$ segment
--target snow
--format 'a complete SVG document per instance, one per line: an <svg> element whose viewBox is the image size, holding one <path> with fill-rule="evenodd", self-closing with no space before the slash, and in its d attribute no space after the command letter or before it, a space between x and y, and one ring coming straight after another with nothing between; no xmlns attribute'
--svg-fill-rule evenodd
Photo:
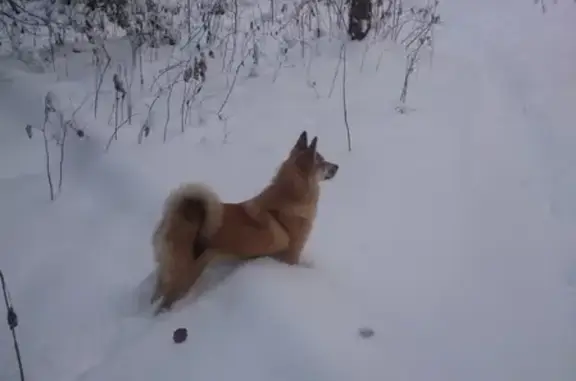
<svg viewBox="0 0 576 381"><path fill-rule="evenodd" d="M86 127L87 139L68 138L63 190L54 203L48 200L42 139L27 139L22 126L42 123L45 91L55 91L70 116L94 84L88 54L68 59L68 78L61 73L32 74L5 57L0 65L0 260L21 325L17 328L27 380L95 381L179 379L208 380L325 380L572 381L576 378L576 139L572 107L576 98L576 45L570 43L576 29L576 7L568 0L549 7L545 15L529 0L496 1L444 0L439 11L444 23L436 32L433 58L424 60L411 83L406 114L395 112L404 66L402 51L391 45L375 45L366 51L364 43L347 44L347 105L352 137L352 152L347 152L340 75L328 98L341 49L338 41L322 41L309 68L299 61L278 71L273 57L264 55L256 77L242 76L225 108L226 123L210 116L222 103L209 97L194 117L205 122L180 134L179 116L173 116L168 141L163 145L164 106L157 108L157 127L140 146L135 139L150 97L139 104L138 123L122 129L107 153L102 151L113 131L107 122L113 100L111 87L104 88L98 120L94 120L91 102L76 115L78 124ZM265 185L303 128L319 136L319 148L326 158L341 165L335 180L323 185L318 219L304 255L313 268L288 267L266 258L243 264L216 264L198 290L176 305L173 311L154 318L146 302L153 268L150 238L166 193L182 181L206 181L228 201L247 199ZM0 380L19 379L8 327L0 323ZM226 87L226 80L209 70L214 95ZM187 327L188 341L177 345L172 342L173 329ZM118 58L127 53L120 43L110 48ZM375 336L362 339L359 329L372 328Z"/></svg>

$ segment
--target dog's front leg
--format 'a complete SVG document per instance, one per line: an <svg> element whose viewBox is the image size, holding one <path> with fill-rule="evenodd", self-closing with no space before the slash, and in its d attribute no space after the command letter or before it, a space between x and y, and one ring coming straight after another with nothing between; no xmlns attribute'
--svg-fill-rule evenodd
<svg viewBox="0 0 576 381"><path fill-rule="evenodd" d="M311 269L315 267L315 264L313 260L309 259L300 259L298 265L305 268Z"/></svg>
<svg viewBox="0 0 576 381"><path fill-rule="evenodd" d="M299 239L297 240L290 240L289 245L287 249L282 251L275 256L276 259L284 263L291 265L295 265L299 264L302 251L304 246L306 242L306 239Z"/></svg>

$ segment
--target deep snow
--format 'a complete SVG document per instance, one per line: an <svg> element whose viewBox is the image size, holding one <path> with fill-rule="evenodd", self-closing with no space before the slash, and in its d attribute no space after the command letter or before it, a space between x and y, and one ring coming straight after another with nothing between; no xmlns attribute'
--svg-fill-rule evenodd
<svg viewBox="0 0 576 381"><path fill-rule="evenodd" d="M576 379L576 147L572 106L576 97L576 46L570 41L576 30L576 7L568 1L552 6L544 16L529 0L496 1L446 0L441 4L442 27L437 31L433 60L424 61L413 82L408 99L412 111L402 116L394 110L404 63L400 51L390 46L371 47L360 71L364 45L348 44L348 106L354 151L347 153L339 81L332 97L327 99L340 48L336 42L322 44L309 72L300 64L282 70L273 84L274 64L264 65L258 77L241 81L227 106L227 126L213 119L162 144L161 133L152 133L142 146L135 145L134 130L126 129L105 155L101 152L111 132L105 121L109 108L94 123L89 106L78 118L88 126L88 139L74 140L67 152L64 191L55 203L48 203L41 140L27 138L21 126L41 120L43 95L49 88L78 106L93 79L70 61L70 77L56 85L55 74L29 74L5 60L0 65L0 155L0 268L5 272L20 323L18 330L28 380L157 380L163 378L205 380L326 380L569 381ZM318 135L322 154L342 166L335 180L324 185L318 220L304 256L315 264L312 269L288 267L267 259L236 266L217 266L203 294L186 298L170 313L154 318L145 302L152 262L150 235L166 193L181 181L206 181L227 200L245 199L264 186L302 129ZM17 380L16 364L7 327L0 324L0 380ZM171 340L173 329L188 327L188 341L177 346ZM364 340L357 332L364 327L371 327L376 335ZM320 98L306 83L306 77L314 79ZM383 48L388 49L378 70L374 69Z"/></svg>

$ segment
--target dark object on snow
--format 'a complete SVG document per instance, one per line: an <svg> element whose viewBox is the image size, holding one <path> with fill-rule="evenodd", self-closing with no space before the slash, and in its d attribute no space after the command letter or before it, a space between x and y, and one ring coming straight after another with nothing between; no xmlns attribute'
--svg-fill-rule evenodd
<svg viewBox="0 0 576 381"><path fill-rule="evenodd" d="M370 328L366 327L361 327L358 332L360 336L361 337L365 339L370 338L375 334L374 330Z"/></svg>
<svg viewBox="0 0 576 381"><path fill-rule="evenodd" d="M25 130L28 137L30 140L33 136L32 129L32 127L29 123L27 126L26 124Z"/></svg>
<svg viewBox="0 0 576 381"><path fill-rule="evenodd" d="M20 375L20 380L25 381L24 373L18 341L16 336L16 332L15 330L18 325L18 318L16 313L11 302L7 287L4 276L0 269L0 282L2 287L5 304L7 312L7 322L12 334L14 347L19 367Z"/></svg>
<svg viewBox="0 0 576 381"><path fill-rule="evenodd" d="M186 328L179 328L175 330L173 334L173 341L178 344L184 342L187 338L188 333Z"/></svg>
<svg viewBox="0 0 576 381"><path fill-rule="evenodd" d="M348 27L348 34L352 40L363 40L367 35L371 28L372 12L372 4L371 0L349 0Z"/></svg>

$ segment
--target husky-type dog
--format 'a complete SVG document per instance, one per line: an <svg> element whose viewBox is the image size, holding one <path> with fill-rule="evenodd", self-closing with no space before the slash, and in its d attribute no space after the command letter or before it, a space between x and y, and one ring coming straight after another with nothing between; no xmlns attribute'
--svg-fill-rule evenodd
<svg viewBox="0 0 576 381"><path fill-rule="evenodd" d="M319 199L320 181L332 179L338 171L338 165L327 161L317 150L317 136L308 144L307 132L303 131L269 185L259 194L251 199L238 203L223 203L215 192L202 183L183 184L172 192L166 199L162 217L154 232L152 240L157 267L155 289L150 303L162 298L156 313L170 309L172 304L184 296L200 276L207 265L217 256L230 256L241 259L247 259L263 256L271 256L284 263L294 265L299 263L301 252L307 240L315 219Z"/></svg>

